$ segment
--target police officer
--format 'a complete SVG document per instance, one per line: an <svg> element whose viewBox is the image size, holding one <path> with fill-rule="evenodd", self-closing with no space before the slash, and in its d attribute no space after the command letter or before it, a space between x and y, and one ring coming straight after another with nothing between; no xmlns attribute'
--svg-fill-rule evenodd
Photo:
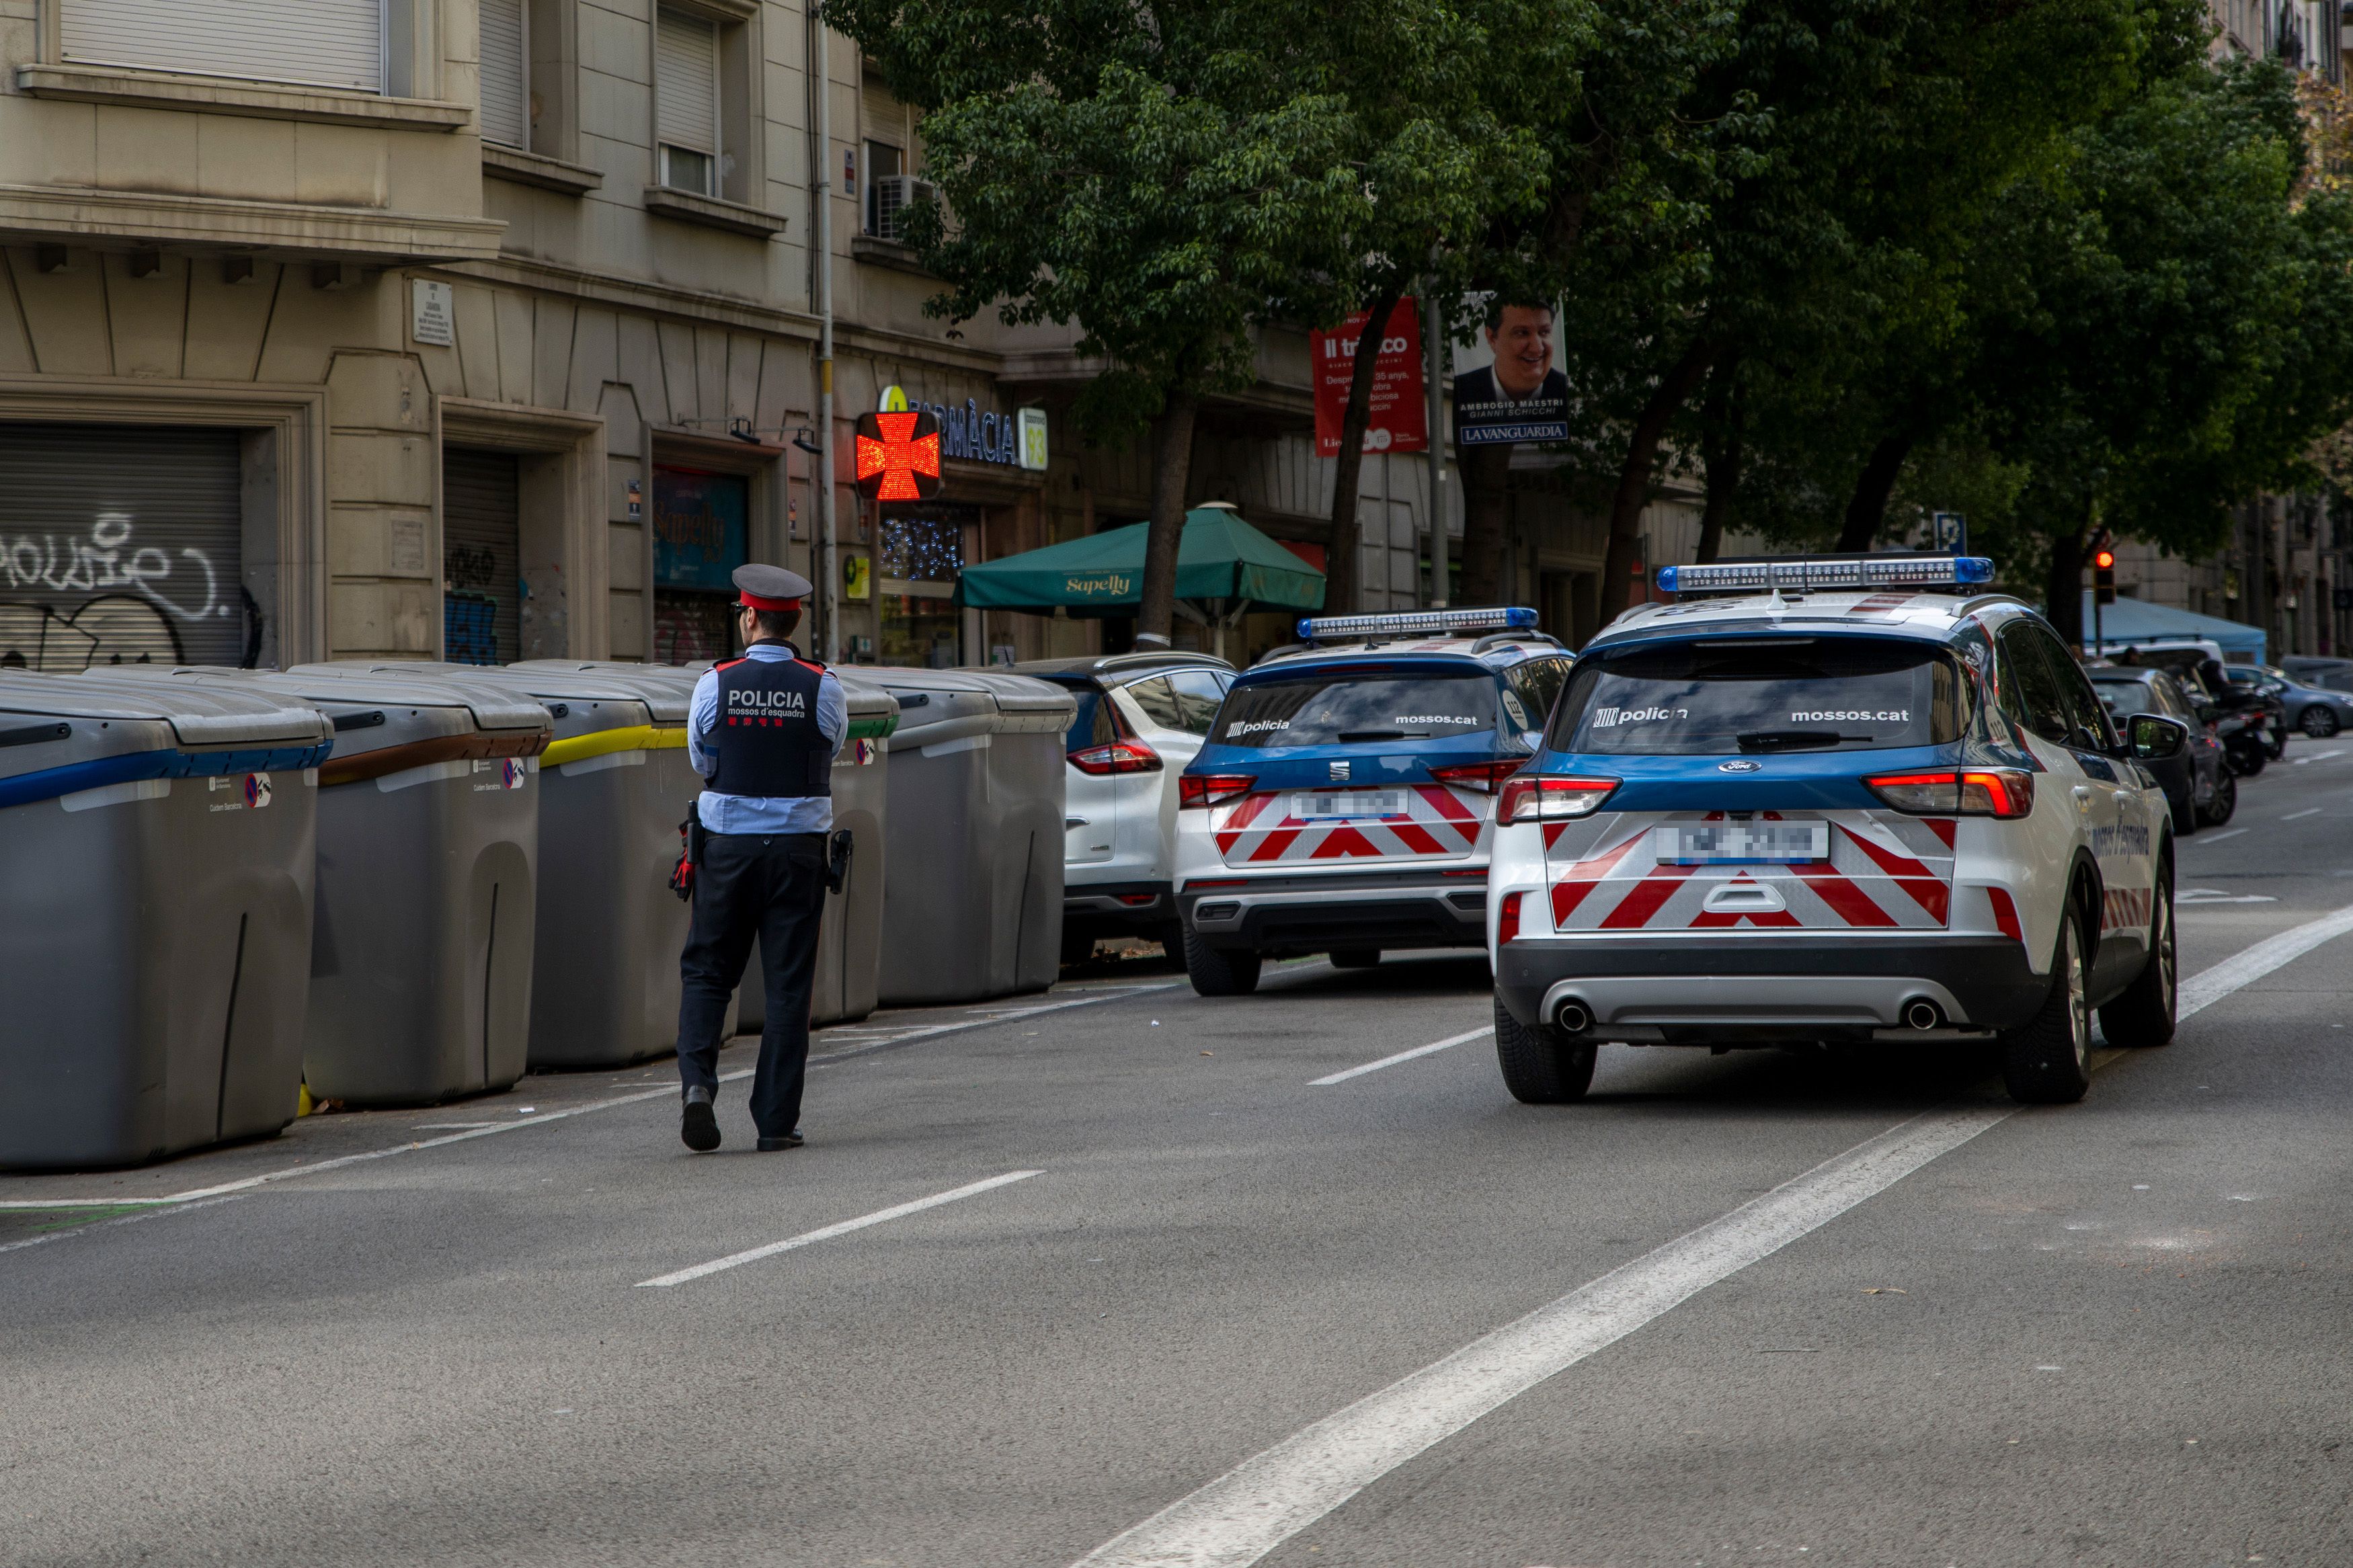
<svg viewBox="0 0 2353 1568"><path fill-rule="evenodd" d="M697 1153L715 1150L722 1141L715 1115L716 1062L724 1015L755 936L760 943L767 1009L750 1106L761 1152L798 1148L813 975L826 885L831 765L847 729L846 703L836 676L801 657L788 641L812 584L796 573L754 563L736 569L737 622L747 655L715 666L696 682L688 732L688 757L708 784L696 807L705 837L694 878L690 936L683 952L679 1058L683 1088L682 1142Z"/></svg>

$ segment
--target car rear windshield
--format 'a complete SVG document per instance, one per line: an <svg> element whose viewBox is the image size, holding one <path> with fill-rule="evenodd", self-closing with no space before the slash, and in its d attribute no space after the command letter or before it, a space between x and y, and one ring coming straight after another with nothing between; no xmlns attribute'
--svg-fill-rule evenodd
<svg viewBox="0 0 2353 1568"><path fill-rule="evenodd" d="M1951 656L1941 648L1908 640L1852 637L1721 638L1632 647L1580 660L1556 710L1546 745L1556 751L1602 754L1713 755L1882 749L1947 743L1960 737L1966 720L1963 678Z"/></svg>
<svg viewBox="0 0 2353 1568"><path fill-rule="evenodd" d="M1055 681L1077 700L1077 709L1071 724L1066 734L1066 752L1108 742L1117 738L1103 692L1090 681Z"/></svg>
<svg viewBox="0 0 2353 1568"><path fill-rule="evenodd" d="M1219 710L1211 743L1252 748L1341 745L1462 736L1495 731L1498 720L1494 681L1486 674L1351 673L1344 671L1303 671L1293 677L1244 682L1232 688Z"/></svg>

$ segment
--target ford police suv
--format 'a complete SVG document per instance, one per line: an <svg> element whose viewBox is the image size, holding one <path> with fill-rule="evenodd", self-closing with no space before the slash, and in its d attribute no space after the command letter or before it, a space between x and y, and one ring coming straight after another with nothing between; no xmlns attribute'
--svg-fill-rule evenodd
<svg viewBox="0 0 2353 1568"><path fill-rule="evenodd" d="M1997 1043L2009 1091L2019 1101L2071 1102L2085 1092L2093 1009L2114 1045L2162 1046L2175 1029L2176 959L2169 811L2145 762L2178 753L2188 729L2160 715L2127 715L2121 738L2063 641L2020 601L1971 590L1993 574L1985 558L1910 555L1736 563L1662 569L1659 585L1680 598L1622 616L1581 652L1531 769L1502 786L1488 888L1498 1050L1506 1087L1525 1102L1573 1100L1588 1087L1598 1041L1713 1047L1980 1038Z"/></svg>
<svg viewBox="0 0 2353 1568"><path fill-rule="evenodd" d="M1570 656L1534 627L1534 611L1516 607L1305 618L1299 625L1304 643L1273 652L1235 680L1201 749L1177 781L1176 875L1187 966L1196 991L1209 996L1251 991L1266 957L1323 951L1342 967L1374 965L1384 950L1483 945L1488 854L1497 790L1533 759L1547 711L1569 674Z"/></svg>

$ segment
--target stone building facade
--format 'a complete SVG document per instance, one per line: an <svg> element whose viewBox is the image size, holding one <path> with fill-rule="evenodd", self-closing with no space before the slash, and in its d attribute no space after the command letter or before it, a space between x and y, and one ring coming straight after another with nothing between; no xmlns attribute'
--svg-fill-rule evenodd
<svg viewBox="0 0 2353 1568"><path fill-rule="evenodd" d="M836 443L842 657L928 663L1083 651L1102 640L1097 624L957 612L948 601L955 567L1145 515L1148 473L1141 452L1090 449L1071 430L1067 409L1085 374L1063 337L924 315L934 285L892 231L921 153L914 123L847 41L826 35L827 145L816 144L812 21L803 5L760 0L0 0L0 663L60 669L134 658L272 665L327 657L693 658L717 650L727 569L748 557L818 573L814 447ZM1268 336L1260 386L1205 414L1194 498L1232 500L1260 527L1315 550L1333 467L1314 458L1304 337ZM923 507L862 508L849 482L851 421L891 388L955 414L944 490ZM1426 484L1418 460L1366 464L1368 599L1411 604ZM812 201L830 202L837 427L818 422ZM1050 460L1041 472L1013 460L1019 408L1048 411Z"/></svg>

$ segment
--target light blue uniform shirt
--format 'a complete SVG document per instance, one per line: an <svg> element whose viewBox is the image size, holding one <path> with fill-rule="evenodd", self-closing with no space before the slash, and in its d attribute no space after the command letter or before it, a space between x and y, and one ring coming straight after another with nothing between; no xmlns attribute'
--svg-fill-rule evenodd
<svg viewBox="0 0 2353 1568"><path fill-rule="evenodd" d="M698 813L707 832L738 835L823 833L831 830L832 816L830 797L741 796L706 789L699 797ZM719 720L716 669L702 673L694 688L688 732L688 759L696 772L707 780L717 771L718 756L705 745ZM817 700L817 723L838 755L847 731L846 700L839 680L829 669L821 676ZM761 662L790 662L796 656L787 645L764 642L751 646L746 657Z"/></svg>

